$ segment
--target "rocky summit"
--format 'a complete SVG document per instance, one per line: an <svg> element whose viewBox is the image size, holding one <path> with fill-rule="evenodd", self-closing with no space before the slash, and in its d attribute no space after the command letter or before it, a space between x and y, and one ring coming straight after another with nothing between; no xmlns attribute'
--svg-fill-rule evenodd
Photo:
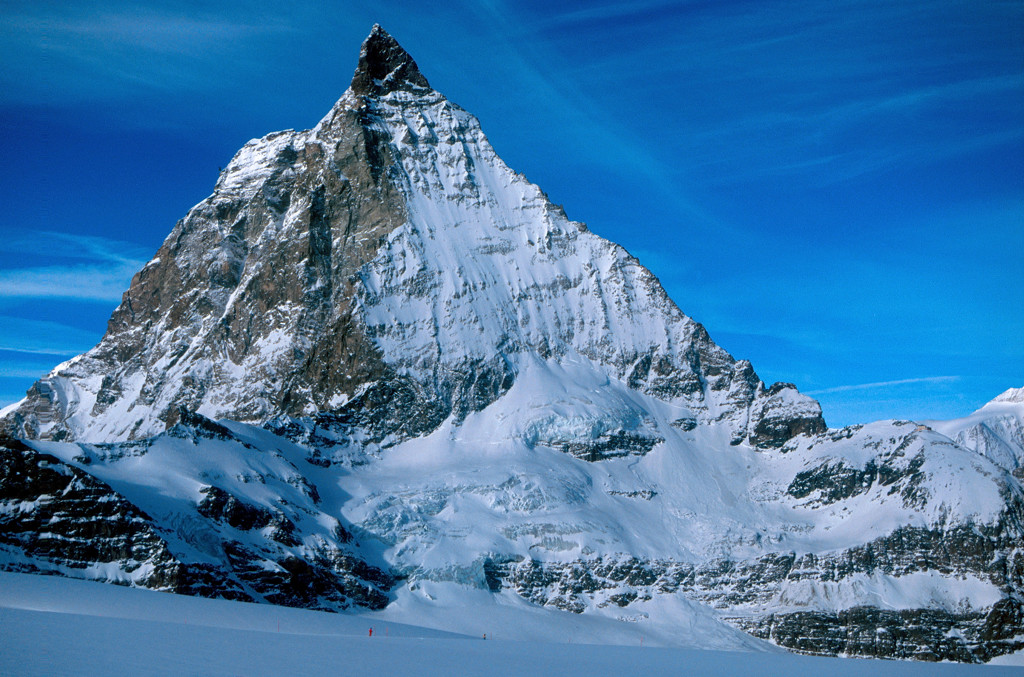
<svg viewBox="0 0 1024 677"><path fill-rule="evenodd" d="M313 130L276 132L245 144L222 173L211 195L190 210L133 280L99 344L38 380L23 400L0 412L0 565L9 570L45 572L187 593L333 610L419 601L437 607L486 595L563 614L591 614L648 625L670 643L739 648L770 642L802 652L977 662L1024 648L1024 493L1020 484L1022 400L1013 391L965 423L886 422L828 430L818 404L787 383L765 385L747 361L734 359L668 297L656 278L622 248L588 231L496 155L474 117L431 88L409 53L377 25L363 44L350 88Z"/></svg>

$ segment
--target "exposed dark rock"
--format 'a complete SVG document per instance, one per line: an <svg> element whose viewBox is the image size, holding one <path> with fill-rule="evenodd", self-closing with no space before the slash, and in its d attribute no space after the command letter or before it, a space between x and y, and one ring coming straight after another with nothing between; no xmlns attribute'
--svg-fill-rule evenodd
<svg viewBox="0 0 1024 677"><path fill-rule="evenodd" d="M762 448L778 448L797 435L806 434L812 435L824 432L827 428L821 414L820 407L804 405L795 408L790 398L797 394L795 385L787 383L775 383L768 389L764 403L759 407L757 420L750 434L749 440L754 446Z"/></svg>
<svg viewBox="0 0 1024 677"><path fill-rule="evenodd" d="M390 600L384 592L394 586L396 578L349 555L338 552L322 552L310 560L287 555L276 561L276 568L267 569L265 558L236 542L227 542L224 548L233 569L244 583L256 591L268 602L279 605L333 611L354 605L374 609L384 608Z"/></svg>
<svg viewBox="0 0 1024 677"><path fill-rule="evenodd" d="M411 56L401 47L397 41L378 25L374 25L370 35L362 45L358 66L351 82L351 90L357 95L378 96L397 90L416 92L429 89L429 84L419 70Z"/></svg>
<svg viewBox="0 0 1024 677"><path fill-rule="evenodd" d="M875 486L888 487L887 495L898 494L903 498L905 505L921 507L926 503L928 497L922 485L925 477L921 469L925 461L925 454L921 451L908 458L905 453L917 437L917 429L901 438L894 439L894 448L869 461L863 469L852 468L840 461L826 461L820 465L798 473L787 489L787 493L796 498L805 498L813 495L812 501L826 505L868 492Z"/></svg>
<svg viewBox="0 0 1024 677"><path fill-rule="evenodd" d="M320 450L351 443L357 433L362 439L385 446L432 432L451 415L459 422L469 413L483 409L507 391L514 381L514 373L502 359L492 363L469 362L459 370L449 370L436 383L425 383L385 370L387 377L368 384L354 397L333 411L319 413L309 418L276 418L266 424L267 428L290 439L309 445L315 455ZM309 461L320 466L331 462L321 456L312 456Z"/></svg>
<svg viewBox="0 0 1024 677"><path fill-rule="evenodd" d="M275 515L267 509L246 503L225 491L213 486L208 486L199 491L206 496L197 506L198 512L205 517L225 523L236 529L245 530L260 529L269 525L274 521Z"/></svg>
<svg viewBox="0 0 1024 677"><path fill-rule="evenodd" d="M110 582L195 595L250 601L262 600L291 606L335 610L353 605L380 608L388 603L387 591L395 585L397 578L349 553L329 546L290 552L299 545L294 524L281 513L247 503L214 486L207 487L197 509L201 516L240 530L269 529L267 545L260 553L228 540L222 544L226 567L206 562L188 562L172 552L160 525L105 483L51 455L40 453L16 440L0 439L0 545L7 570L89 577L85 570L100 564L119 572ZM351 542L352 535L339 523L334 531L342 543ZM263 563L275 556L280 569L268 571Z"/></svg>
<svg viewBox="0 0 1024 677"><path fill-rule="evenodd" d="M117 496L110 488L85 473L65 464L55 457L37 452L17 441L3 440L0 453L0 499L10 509L0 512L0 536L4 543L18 547L30 556L46 558L70 567L83 568L97 562L126 562L126 574L147 562L162 566L175 562L163 541L151 527L149 518L130 503Z"/></svg>
<svg viewBox="0 0 1024 677"><path fill-rule="evenodd" d="M628 491L616 490L609 490L607 494L612 495L621 496L629 498L639 498L645 500L650 500L657 495L657 492L652 490L632 490Z"/></svg>
<svg viewBox="0 0 1024 677"><path fill-rule="evenodd" d="M835 613L807 612L772 614L753 620L746 618L730 619L738 626L756 636L802 653L834 656L839 655L910 659L933 662L950 661L973 663L987 662L996 656L1024 649L1024 626L1021 622L1020 601L1007 599L999 603L988 613L954 613L934 609L882 610L870 607L857 607Z"/></svg>
<svg viewBox="0 0 1024 677"><path fill-rule="evenodd" d="M168 427L167 434L174 437L196 440L200 438L205 439L230 440L241 443L228 428L184 407L177 407L168 417L165 422Z"/></svg>
<svg viewBox="0 0 1024 677"><path fill-rule="evenodd" d="M624 554L621 559L597 558L561 564L494 555L483 564L487 585L493 592L508 587L535 604L581 613L591 605L626 604L658 594L676 593L723 610L742 608L758 610L728 619L746 631L794 650L825 655L845 655L978 662L1024 647L1024 611L1019 600L1024 572L1019 502L1011 501L1011 507L997 526L959 526L943 531L906 527L862 546L826 554L774 553L750 561L714 560L699 565L657 560L644 561ZM806 580L835 584L856 574L885 574L896 578L925 570L952 577L975 576L1011 593L987 611L950 612L932 609L892 610L857 608L835 613L811 612L772 613L785 583Z"/></svg>
<svg viewBox="0 0 1024 677"><path fill-rule="evenodd" d="M673 421L672 425L686 432L694 430L698 424L696 417L683 417Z"/></svg>
<svg viewBox="0 0 1024 677"><path fill-rule="evenodd" d="M890 487L888 494L899 493L909 505L920 504L922 499L920 486L923 479L920 469L924 462L924 454L918 454L901 467L891 463L889 459L882 459L880 463L873 459L862 469L851 468L840 462L827 462L814 468L798 473L787 489L788 494L797 498L804 498L816 492L815 500L825 505L866 493L876 484Z"/></svg>
<svg viewBox="0 0 1024 677"><path fill-rule="evenodd" d="M0 544L10 552L20 554L11 559L10 569L37 572L57 572L72 575L98 564L111 565L120 573L110 581L176 592L234 599L250 599L238 586L207 567L186 565L174 556L150 518L104 483L50 455L40 453L15 440L0 439L0 529Z"/></svg>
<svg viewBox="0 0 1024 677"><path fill-rule="evenodd" d="M593 440L585 440L558 442L551 444L556 448L577 458L591 462L626 456L642 456L648 453L658 444L665 440L662 438L629 431L615 431L604 434Z"/></svg>

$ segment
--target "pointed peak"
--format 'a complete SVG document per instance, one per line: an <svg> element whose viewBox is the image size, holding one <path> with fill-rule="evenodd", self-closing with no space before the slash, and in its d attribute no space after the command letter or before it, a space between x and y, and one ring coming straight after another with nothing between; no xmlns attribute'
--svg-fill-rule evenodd
<svg viewBox="0 0 1024 677"><path fill-rule="evenodd" d="M395 91L421 92L430 89L429 83L419 70L414 60L397 41L378 24L375 24L369 35L362 44L359 61L351 83L351 90L358 95L379 96Z"/></svg>
<svg viewBox="0 0 1024 677"><path fill-rule="evenodd" d="M993 399L990 403L1024 403L1024 388L1010 388Z"/></svg>

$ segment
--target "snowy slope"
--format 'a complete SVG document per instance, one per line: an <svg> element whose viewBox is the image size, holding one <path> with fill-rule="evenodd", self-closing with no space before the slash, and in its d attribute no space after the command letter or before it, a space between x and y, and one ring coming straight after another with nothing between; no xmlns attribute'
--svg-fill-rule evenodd
<svg viewBox="0 0 1024 677"><path fill-rule="evenodd" d="M307 464L305 450L264 430L228 422L233 437L223 439L185 435L181 428L141 443L103 445L36 442L34 448L79 470L84 470L149 516L156 517L156 531L176 560L216 571L233 569L238 575L228 580L238 588L238 598L325 609L346 609L346 600L324 596L284 597L280 589L248 576L243 566L255 566L271 574L285 574L292 559L318 563L328 553L346 552L386 568L394 559L391 551L379 552L379 540L362 538L354 549L340 520L351 497L346 490L346 472ZM472 632L465 622L484 623L504 636L543 637L551 618L564 615L556 610L540 610L509 592L495 598L482 582L467 579L460 561L479 555L475 543L446 547L447 559L422 564L431 567L425 580L413 575L412 584L397 591L387 613L395 620L412 616L425 626L451 606L473 608L447 623ZM722 622L712 609L681 599L659 601L652 621L649 614L604 613L589 617L577 625L580 638L621 644L640 633L656 645L732 649L757 648L761 643ZM0 544L0 562L76 577L95 578L109 582L174 590L174 586L154 584L152 578L162 582L158 563L115 560L79 568L79 562L52 562L30 557L14 558L11 549ZM212 514L207 510L210 487L215 487L237 507ZM261 509L278 516L270 526L244 524L246 515ZM5 507L28 514L37 506L15 501ZM471 528L456 518L447 527L465 535ZM232 589L226 587L201 594L216 596ZM366 579L368 574L357 566L352 572ZM50 532L60 531L51 517ZM684 636L677 633L681 626L690 629ZM239 553L248 553L249 560L241 562ZM40 549L52 554L56 548L47 546ZM395 479L397 487L409 481ZM542 467L527 472L541 474Z"/></svg>
<svg viewBox="0 0 1024 677"><path fill-rule="evenodd" d="M898 662L806 657L777 653L705 651L650 648L642 636L633 638L632 647L573 643L574 625L549 617L544 639L510 641L513 637L452 636L435 630L385 621L375 615L351 616L183 597L61 579L0 573L0 623L5 635L0 647L0 673L21 675L196 674L245 674L249 675L308 674L502 675L523 674L601 675L608 674L685 674L888 675L1015 675L1020 669L953 665L917 665Z"/></svg>
<svg viewBox="0 0 1024 677"><path fill-rule="evenodd" d="M974 450L1009 471L1018 471L1024 464L1024 388L1010 388L967 417L945 421L924 421L927 425L949 437L962 447Z"/></svg>
<svg viewBox="0 0 1024 677"><path fill-rule="evenodd" d="M748 629L769 614L843 613L866 606L892 614L925 609L945 615L949 623L978 622L1004 600L998 537L990 537L1003 514L1001 471L984 458L914 424L882 423L797 441L771 453L702 438L704 430L675 431L646 454L587 461L551 447L555 438L584 439L598 414L644 410L654 427L673 416L671 407L621 385L595 389L568 365L537 364L501 399L457 425L450 421L432 434L401 443L377 455L357 455L346 447L338 464L310 463L310 450L258 427L225 421L221 437L202 436L181 425L153 440L109 445L33 442L31 447L97 479L155 519L155 529L177 561L235 573L227 578L249 599L323 608L340 608L329 596L295 598L281 593L290 560L319 562L325 553L348 553L405 580L393 590L372 579L388 596L387 617L428 625L454 608L464 609L446 627L472 634L474 624L489 622L494 631L536 638L515 614L581 615L581 637L618 643L640 632L656 645L741 648L755 641L723 623L724 618ZM154 568L116 560L77 571L74 563L55 566L38 557L6 560L64 574L170 589L147 581ZM271 523L245 526L228 511L207 511L210 486L241 506L279 516ZM961 560L940 558L953 542L967 552L978 543L957 541L960 523L987 548ZM555 409L573 403L577 427L552 426L552 397ZM894 533L903 539L934 538L909 550L890 541ZM865 546L878 549L865 568L852 553ZM860 473L855 483L830 484L844 469ZM269 584L250 575L254 567L274 577ZM32 511L25 503L8 503L10 510Z"/></svg>

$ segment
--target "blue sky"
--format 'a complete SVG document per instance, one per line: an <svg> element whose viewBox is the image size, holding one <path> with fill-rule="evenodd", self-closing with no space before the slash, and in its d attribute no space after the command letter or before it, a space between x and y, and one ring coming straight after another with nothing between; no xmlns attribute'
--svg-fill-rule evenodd
<svg viewBox="0 0 1024 677"><path fill-rule="evenodd" d="M0 5L0 343L0 402L15 401L41 373L97 342L131 277L189 208L211 192L219 168L248 140L278 129L312 127L348 86L362 39L378 21L412 53L432 85L478 116L498 153L592 230L625 246L660 277L675 301L735 357L750 359L764 381L789 380L821 401L830 426L887 418L940 418L964 415L1007 388L1024 382L1024 3L995 1L583 2L401 2L252 2L226 9L188 2L35 2Z"/></svg>

